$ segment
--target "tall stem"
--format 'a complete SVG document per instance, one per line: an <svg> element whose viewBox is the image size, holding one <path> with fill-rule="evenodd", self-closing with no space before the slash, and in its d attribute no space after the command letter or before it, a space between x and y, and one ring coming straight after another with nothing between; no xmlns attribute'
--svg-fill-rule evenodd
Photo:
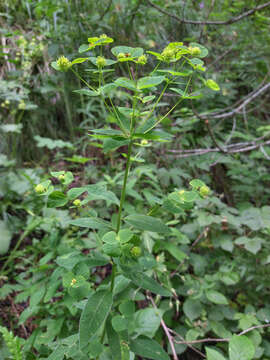
<svg viewBox="0 0 270 360"><path fill-rule="evenodd" d="M127 160L126 165L124 177L124 180L121 193L120 203L118 213L117 225L116 232L118 233L120 229L121 225L121 216L122 212L123 204L125 200L126 188L129 170L130 166L131 158L131 154L133 142L133 140L131 139L128 146Z"/></svg>

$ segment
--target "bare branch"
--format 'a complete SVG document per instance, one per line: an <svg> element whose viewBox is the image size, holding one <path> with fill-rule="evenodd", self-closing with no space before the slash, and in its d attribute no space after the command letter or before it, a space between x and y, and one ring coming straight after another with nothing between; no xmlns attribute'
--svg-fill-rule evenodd
<svg viewBox="0 0 270 360"><path fill-rule="evenodd" d="M167 337L170 344L171 350L172 350L173 358L174 360L178 360L178 357L175 348L172 336L171 336L169 331L162 317L160 317L161 325ZM157 309L156 305L150 293L148 293L147 296L148 298L151 302L154 308Z"/></svg>
<svg viewBox="0 0 270 360"><path fill-rule="evenodd" d="M196 344L208 342L229 342L230 340L230 338L204 338L206 339L202 339L190 341L185 341L183 340L179 341L173 340L178 344ZM264 325L260 325L254 326L243 331L235 335L239 336L243 335L255 329L264 328L270 327L270 324L262 324ZM182 337L180 335L174 332L174 334L178 336L178 337Z"/></svg>
<svg viewBox="0 0 270 360"><path fill-rule="evenodd" d="M249 142L237 143L228 145L223 148L226 152L226 154L232 154L237 153L246 152L260 148L261 152L264 145L270 145L270 140L262 142L256 143L266 137L266 136L270 134L266 134L265 136L253 140L253 141ZM184 150L168 150L170 153L175 154L180 154L176 157L182 158L186 158L186 157L203 155L209 153L221 152L220 148L216 147L217 148L208 148L204 149L200 148L198 149ZM266 158L268 159L268 155L266 153L267 157Z"/></svg>
<svg viewBox="0 0 270 360"><path fill-rule="evenodd" d="M160 12L175 19L177 21L181 23L199 25L229 25L231 24L239 21L246 17L250 16L256 12L261 10L269 6L270 6L270 1L266 3L259 5L254 8L244 12L241 14L225 21L201 21L182 19L179 17L163 9L157 5L155 4L150 0L144 0L147 2L154 8Z"/></svg>
<svg viewBox="0 0 270 360"><path fill-rule="evenodd" d="M200 118L206 119L204 118L209 117L217 119L230 117L236 114L241 112L243 108L257 97L270 88L270 82L268 83L247 95L246 99L237 107L228 112L216 113L212 113L199 115L202 117Z"/></svg>

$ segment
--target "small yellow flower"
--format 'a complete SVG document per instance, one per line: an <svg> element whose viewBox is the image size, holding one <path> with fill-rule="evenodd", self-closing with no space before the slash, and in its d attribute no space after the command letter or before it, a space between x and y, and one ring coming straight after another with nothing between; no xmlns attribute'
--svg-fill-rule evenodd
<svg viewBox="0 0 270 360"><path fill-rule="evenodd" d="M181 190L177 193L181 196L185 193L185 190Z"/></svg>
<svg viewBox="0 0 270 360"><path fill-rule="evenodd" d="M58 180L62 182L65 180L65 174L61 174L58 176Z"/></svg>
<svg viewBox="0 0 270 360"><path fill-rule="evenodd" d="M71 281L70 286L74 286L76 283L77 281L74 277Z"/></svg>
<svg viewBox="0 0 270 360"><path fill-rule="evenodd" d="M144 55L139 56L137 60L137 63L141 65L145 65L147 62L147 56L143 54Z"/></svg>
<svg viewBox="0 0 270 360"><path fill-rule="evenodd" d="M144 139L141 141L141 145L144 146L148 145L148 140Z"/></svg>
<svg viewBox="0 0 270 360"><path fill-rule="evenodd" d="M102 39L106 39L108 36L106 34L102 34L102 36L101 34L99 38Z"/></svg>
<svg viewBox="0 0 270 360"><path fill-rule="evenodd" d="M134 246L131 250L131 255L135 258L140 257L141 253L141 248L137 246Z"/></svg>
<svg viewBox="0 0 270 360"><path fill-rule="evenodd" d="M201 49L198 47L193 47L191 46L188 48L192 56L200 55L201 53Z"/></svg>
<svg viewBox="0 0 270 360"><path fill-rule="evenodd" d="M202 186L200 189L200 195L203 197L207 197L209 195L210 191L209 187L207 186Z"/></svg>
<svg viewBox="0 0 270 360"><path fill-rule="evenodd" d="M122 59L126 57L124 53L120 53L117 55L117 59Z"/></svg>
<svg viewBox="0 0 270 360"><path fill-rule="evenodd" d="M21 100L18 106L19 109L21 110L25 110L26 106L25 102L22 100Z"/></svg>
<svg viewBox="0 0 270 360"><path fill-rule="evenodd" d="M76 199L73 201L73 205L77 207L80 207L81 205L81 200L80 199Z"/></svg>
<svg viewBox="0 0 270 360"><path fill-rule="evenodd" d="M60 71L66 71L71 67L71 63L65 56L61 56L57 61L57 65Z"/></svg>
<svg viewBox="0 0 270 360"><path fill-rule="evenodd" d="M176 52L172 49L165 48L162 52L161 55L164 61L168 62L174 59L175 53Z"/></svg>
<svg viewBox="0 0 270 360"><path fill-rule="evenodd" d="M104 57L100 56L98 56L96 62L97 66L100 68L104 67L106 64L106 59Z"/></svg>

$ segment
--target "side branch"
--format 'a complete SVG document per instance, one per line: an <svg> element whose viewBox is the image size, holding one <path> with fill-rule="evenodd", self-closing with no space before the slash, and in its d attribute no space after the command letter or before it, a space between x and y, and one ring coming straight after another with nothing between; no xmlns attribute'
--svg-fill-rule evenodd
<svg viewBox="0 0 270 360"><path fill-rule="evenodd" d="M246 17L250 16L255 13L255 12L263 9L269 6L270 6L270 0L266 3L256 6L256 7L225 21L201 21L182 19L179 17L163 9L157 5L155 4L150 0L145 0L149 5L156 9L160 12L175 19L177 21L181 23L189 24L202 25L229 25L239 21Z"/></svg>

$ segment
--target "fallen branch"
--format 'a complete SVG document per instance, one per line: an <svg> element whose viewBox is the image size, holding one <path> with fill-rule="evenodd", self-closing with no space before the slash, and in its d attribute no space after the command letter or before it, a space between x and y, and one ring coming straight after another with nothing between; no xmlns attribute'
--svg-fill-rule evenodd
<svg viewBox="0 0 270 360"><path fill-rule="evenodd" d="M177 21L181 23L187 24L202 25L229 25L239 21L246 17L250 16L256 12L261 10L269 6L270 6L270 1L266 3L256 6L256 7L244 12L241 14L225 21L201 21L182 19L180 17L168 12L152 2L151 0L145 0L151 6L160 12L175 19Z"/></svg>
<svg viewBox="0 0 270 360"><path fill-rule="evenodd" d="M208 342L229 342L230 340L230 338L206 338L197 340L189 341L182 341L184 340L178 341L174 339L174 342L178 344L196 344ZM243 335L255 329L264 328L270 327L270 324L265 324L261 325L257 325L247 329L235 335L239 336ZM181 338L182 337L178 334L174 332L173 332L175 335Z"/></svg>
<svg viewBox="0 0 270 360"><path fill-rule="evenodd" d="M163 317L160 317L161 325L168 339L172 352L173 358L174 360L178 360L178 357L175 348L173 339L171 335L170 334L169 330L164 321L162 318ZM156 305L151 295L148 292L147 296L148 298L151 302L154 308L157 309Z"/></svg>

